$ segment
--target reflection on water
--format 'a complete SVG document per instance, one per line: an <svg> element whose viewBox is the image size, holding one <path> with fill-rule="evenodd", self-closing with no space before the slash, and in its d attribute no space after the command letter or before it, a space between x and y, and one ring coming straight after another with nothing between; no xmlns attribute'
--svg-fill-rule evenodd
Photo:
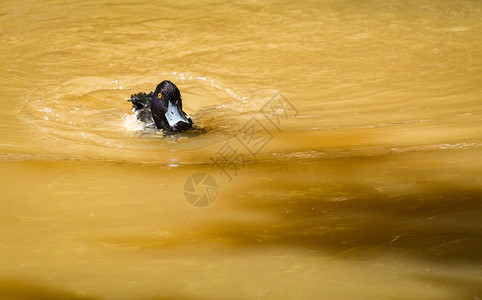
<svg viewBox="0 0 482 300"><path fill-rule="evenodd" d="M0 93L2 100L0 132L0 189L0 296L9 298L152 299L298 298L335 299L477 299L482 296L481 183L481 114L482 76L481 3L462 1L397 1L233 2L229 4L185 1L162 4L81 0L74 3L56 2L4 1L0 6ZM125 100L133 93L152 90L163 78L176 82L182 93L184 110L192 116L198 129L173 137L143 130L130 114L130 104ZM213 204L199 209L184 200L185 182L194 174L210 174L219 186ZM281 94L297 112L271 122L265 105ZM228 144L244 157L236 170L228 164L229 177L219 166ZM243 140L238 134L254 120L265 129L265 140Z"/></svg>

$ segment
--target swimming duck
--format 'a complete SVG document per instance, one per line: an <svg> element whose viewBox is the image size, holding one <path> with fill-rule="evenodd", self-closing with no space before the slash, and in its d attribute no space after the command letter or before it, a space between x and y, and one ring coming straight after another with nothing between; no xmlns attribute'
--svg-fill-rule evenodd
<svg viewBox="0 0 482 300"><path fill-rule="evenodd" d="M166 134L173 134L190 129L193 125L193 122L188 114L185 113L182 109L182 103L180 91L175 84L167 80L165 80L158 84L154 92L132 94L129 100L133 106L132 110L140 121L144 122L147 129L160 129Z"/></svg>

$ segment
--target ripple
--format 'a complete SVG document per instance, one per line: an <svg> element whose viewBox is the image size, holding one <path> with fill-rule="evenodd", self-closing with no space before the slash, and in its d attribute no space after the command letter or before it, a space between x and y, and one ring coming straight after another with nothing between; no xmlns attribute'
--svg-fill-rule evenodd
<svg viewBox="0 0 482 300"><path fill-rule="evenodd" d="M34 140L44 146L42 150L51 157L56 155L60 158L79 159L102 159L156 163L171 165L174 158L178 165L203 162L208 162L214 148L218 147L242 127L247 120L258 114L262 104L268 100L276 90L263 90L241 97L235 92L236 88L226 88L216 81L203 76L189 76L183 73L172 72L172 76L178 76L173 79L166 75L160 78L168 78L176 82L182 91L184 108L194 118L195 126L191 131L174 136L166 137L159 131L143 131L143 126L130 111L132 105L126 101L132 93L152 90L158 82L153 79L149 82L146 78L132 77L124 77L113 80L108 78L91 76L74 78L66 81L58 86L53 98L47 86L41 86L31 93L36 95L34 101L28 97L24 98L20 114L32 132Z"/></svg>

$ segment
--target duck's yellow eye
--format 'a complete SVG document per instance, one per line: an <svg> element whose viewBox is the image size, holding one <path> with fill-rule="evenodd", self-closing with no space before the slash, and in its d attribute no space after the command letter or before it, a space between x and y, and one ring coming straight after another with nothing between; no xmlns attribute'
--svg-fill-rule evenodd
<svg viewBox="0 0 482 300"><path fill-rule="evenodd" d="M160 99L162 98L162 94L160 92L158 95L159 100Z"/></svg>

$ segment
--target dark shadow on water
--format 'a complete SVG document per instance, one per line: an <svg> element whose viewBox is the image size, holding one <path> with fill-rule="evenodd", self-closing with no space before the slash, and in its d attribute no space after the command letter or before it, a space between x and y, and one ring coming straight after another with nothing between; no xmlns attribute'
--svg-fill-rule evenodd
<svg viewBox="0 0 482 300"><path fill-rule="evenodd" d="M225 241L233 247L248 247L252 248L273 247L289 247L318 252L340 259L361 261L376 257L405 257L416 264L434 264L448 268L455 266L463 270L459 278L441 275L437 272L422 274L414 270L409 277L426 285L433 285L450 290L467 299L478 299L482 293L481 267L482 263L482 190L466 190L448 184L431 188L425 187L422 192L398 196L378 194L367 188L356 186L348 188L358 192L358 197L341 201L326 201L327 197L321 193L288 197L284 200L277 197L269 198L262 196L238 203L244 209L278 215L276 219L263 224L235 221L215 221L203 228L204 238Z"/></svg>
<svg viewBox="0 0 482 300"><path fill-rule="evenodd" d="M63 299L97 299L80 295L61 289L35 283L22 279L4 279L0 279L0 299L19 300L29 300L33 299L40 300Z"/></svg>
<svg viewBox="0 0 482 300"><path fill-rule="evenodd" d="M177 139L183 137L194 138L214 131L214 129L209 127L202 127L195 125L190 129L189 130L177 133L169 134L162 134L162 131L159 129L144 129L143 131L139 132L138 136L144 138L155 138L157 139L163 136L165 138L172 138Z"/></svg>
<svg viewBox="0 0 482 300"><path fill-rule="evenodd" d="M254 212L261 211L278 214L277 221L260 224L252 224L234 221L212 222L206 229L206 234L214 235L241 246L288 246L328 252L339 257L356 258L357 256L398 253L425 260L446 261L472 264L482 262L482 190L462 190L447 185L426 190L420 193L397 196L378 194L359 186L348 188L358 192L358 197L340 201L326 201L326 195L314 193L310 195L292 196L283 201L277 197L270 199L265 196L238 204Z"/></svg>
<svg viewBox="0 0 482 300"><path fill-rule="evenodd" d="M203 229L207 239L214 236L235 245L251 247L286 246L330 253L339 257L354 258L367 255L382 255L395 253L416 259L445 263L456 263L469 264L482 263L482 189L475 180L474 173L466 173L450 166L436 163L438 158L432 159L430 153L415 157L384 155L373 157L304 160L296 161L290 160L284 165L278 161L274 166L266 167L274 180L264 181L254 178L242 186L234 187L232 195L242 195L227 201L239 210L265 214L274 217L258 222L233 220L229 221L214 220ZM415 163L420 161L420 167Z"/></svg>
<svg viewBox="0 0 482 300"><path fill-rule="evenodd" d="M134 244L140 247L166 249L173 247L192 247L205 241L225 241L227 247L291 247L327 253L338 257L353 258L375 255L399 254L416 259L429 261L471 264L482 262L482 189L477 185L463 185L444 180L438 180L431 176L402 168L382 174L383 169L374 169L373 165L387 158L376 157L359 159L325 160L316 167L311 160L306 165L289 163L266 167L278 180L264 181L252 176L237 186L233 184L230 188L232 199L216 199L213 206L222 201L230 201L229 205L234 212L246 212L267 217L262 219L213 218L179 231L175 236L158 238L137 236L133 237L122 236L103 239L103 243L112 241L118 244ZM378 178L395 174L399 176L403 176L402 180L392 185L399 189L391 192L389 188L375 189L379 182L395 182L391 176L384 181ZM363 170L353 177L348 177L358 170ZM391 165L384 160L381 166ZM437 174L431 168L430 174Z"/></svg>
<svg viewBox="0 0 482 300"><path fill-rule="evenodd" d="M426 261L470 264L482 263L482 190L466 190L448 184L425 187L423 191L401 195L392 195L380 192L374 192L373 189L354 184L343 188L351 193L342 199L328 195L322 189L302 194L289 194L290 185L285 185L286 191L278 191L271 196L269 192L260 193L261 188L252 186L253 192L245 191L249 196L237 198L233 205L236 210L251 212L255 215L267 215L266 220L216 218L191 226L171 237L120 236L103 239L103 242L134 245L140 248L163 249L196 247L197 244L212 241L223 241L217 246L254 248L273 247L291 247L326 253L340 258L353 259L361 259L371 256L397 254Z"/></svg>
<svg viewBox="0 0 482 300"><path fill-rule="evenodd" d="M326 163L318 168L311 165L307 168L283 166L266 167L276 180L266 181L260 180L264 173L244 181L238 186L232 186L230 192L233 197L229 199L216 199L216 201L232 201L226 207L237 212L243 211L267 218L215 218L193 224L171 237L125 236L103 241L118 244L135 244L139 249L169 251L179 248L196 250L203 247L205 243L211 243L217 248L235 249L292 248L333 257L339 259L364 261L376 257L403 257L411 260L413 264L426 263L450 268L455 265L469 271L482 263L482 189L477 184L467 185L435 178L437 173L430 169L431 177L419 170L411 171L406 168L396 169L402 179L387 177L386 183L394 182L395 192L389 192L390 188L377 190L370 178L360 177L360 174L370 176L381 182L378 178L386 175L378 173L380 169L367 168L353 177L348 174L373 163L381 158L374 158L359 162L343 159L344 167L340 168L337 161ZM460 285L450 287L458 290L471 289L463 293L481 294L476 283L464 282L460 278ZM422 280L414 273L413 278L420 281L438 279L426 277ZM318 181L308 181L315 176L322 178ZM272 168L285 168L282 172ZM387 174L395 174L391 169ZM306 184L301 176L306 176ZM453 171L447 173L453 177Z"/></svg>
<svg viewBox="0 0 482 300"><path fill-rule="evenodd" d="M104 299L100 298L81 295L67 290L50 286L40 284L33 281L20 278L11 279L7 278L0 278L0 299L5 300L64 300L68 299L73 300L85 300ZM181 294L165 293L159 292L159 296L143 298L136 298L141 300L145 299L153 300L160 299L200 300L205 299L205 298L191 296Z"/></svg>
<svg viewBox="0 0 482 300"><path fill-rule="evenodd" d="M482 294L482 287L480 279L454 276L439 274L420 274L413 276L417 279L422 282L427 286L435 286L445 288L449 288L456 289L462 292L459 293L460 299L479 299Z"/></svg>
<svg viewBox="0 0 482 300"><path fill-rule="evenodd" d="M195 125L191 128L192 129L179 133L175 134L175 136L187 137L191 138L206 134L214 130L213 128L202 127Z"/></svg>

